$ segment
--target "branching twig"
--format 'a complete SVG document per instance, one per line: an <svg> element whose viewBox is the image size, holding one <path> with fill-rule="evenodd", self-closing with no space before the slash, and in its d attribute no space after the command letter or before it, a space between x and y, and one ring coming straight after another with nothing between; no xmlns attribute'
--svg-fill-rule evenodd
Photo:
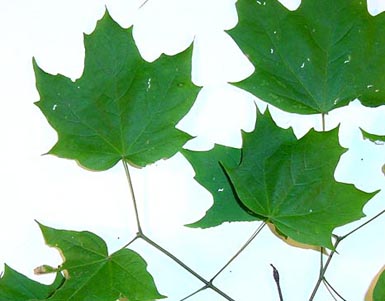
<svg viewBox="0 0 385 301"><path fill-rule="evenodd" d="M325 282L324 280L323 282L324 284L331 297L332 297L334 301L338 301L338 299L333 295L333 291Z"/></svg>
<svg viewBox="0 0 385 301"><path fill-rule="evenodd" d="M325 264L321 269L319 277L311 295L311 296L308 301L312 301L314 298L319 288L319 287L323 280L327 269L333 257L336 252L336 249L340 242L341 242L340 237L337 237L336 241L333 247L334 247L334 250L331 251Z"/></svg>
<svg viewBox="0 0 385 301"><path fill-rule="evenodd" d="M192 293L180 300L181 301L182 301L186 300L200 292L208 288L206 284L205 286L204 286Z"/></svg>
<svg viewBox="0 0 385 301"><path fill-rule="evenodd" d="M333 293L335 293L341 300L346 301L348 301L342 297L333 287L326 279L325 276L323 280L325 286L328 290L333 298L333 299L337 301L338 300L334 297Z"/></svg>
<svg viewBox="0 0 385 301"><path fill-rule="evenodd" d="M340 242L357 231L376 219L385 213L385 209L370 219L346 234L342 236L333 235L336 239L335 243L334 244L333 249L329 255L327 260L324 266L321 266L321 269L319 277L315 286L309 299L309 301L313 300L319 288L320 284L324 281L326 272L333 257Z"/></svg>
<svg viewBox="0 0 385 301"><path fill-rule="evenodd" d="M261 223L251 236L235 255L231 257L231 259L213 276L210 281L206 282L204 280L197 277L199 279L206 284L205 286L199 289L181 300L180 301L186 300L187 299L201 291L207 288L210 288L215 290L215 285L214 287L213 282L217 277L217 276L225 270L244 250L255 238L261 231L266 224L265 222Z"/></svg>
<svg viewBox="0 0 385 301"><path fill-rule="evenodd" d="M126 248L139 238L140 238L139 235L136 235L133 239L124 245L121 249L125 249Z"/></svg>
<svg viewBox="0 0 385 301"><path fill-rule="evenodd" d="M140 234L138 233L139 237L166 255L173 260L178 264L205 284L205 288L209 288L213 290L226 299L230 301L236 301L230 297L211 283L212 282L205 279L200 275L189 267L182 261L175 256L171 253L159 245L142 233Z"/></svg>
<svg viewBox="0 0 385 301"><path fill-rule="evenodd" d="M199 274L186 265L186 264L171 253L156 243L143 233L142 229L139 216L137 203L131 178L127 162L123 158L123 164L126 176L129 186L130 193L131 195L134 207L137 226L138 231L136 237L126 244L123 248L125 248L135 241L136 239L140 238L157 249L163 253L182 267L194 276L205 284L204 288L210 288L229 301L235 301L230 297L222 291L212 284L212 282L205 279ZM199 291L203 289L202 287Z"/></svg>

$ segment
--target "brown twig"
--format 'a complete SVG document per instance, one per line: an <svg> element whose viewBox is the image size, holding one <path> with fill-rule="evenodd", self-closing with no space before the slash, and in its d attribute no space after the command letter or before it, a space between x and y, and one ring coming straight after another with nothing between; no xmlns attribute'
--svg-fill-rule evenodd
<svg viewBox="0 0 385 301"><path fill-rule="evenodd" d="M280 279L278 270L277 270L273 264L270 264L270 265L273 269L273 277L277 286L277 288L279 296L279 300L282 301L283 301L283 297L281 288L280 283Z"/></svg>

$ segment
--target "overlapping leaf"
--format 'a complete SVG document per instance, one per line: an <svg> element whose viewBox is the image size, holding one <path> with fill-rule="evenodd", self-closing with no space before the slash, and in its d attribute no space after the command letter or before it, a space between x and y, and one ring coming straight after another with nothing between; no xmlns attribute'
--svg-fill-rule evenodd
<svg viewBox="0 0 385 301"><path fill-rule="evenodd" d="M175 154L191 136L176 129L175 125L188 111L195 100L198 90L191 82L191 48L173 57L163 56L158 60L150 64L142 59L135 45L130 29L123 29L107 14L99 21L95 30L91 35L85 37L85 63L83 75L74 82L64 76L47 74L35 64L35 71L40 100L37 104L58 134L58 141L48 153L76 160L85 167L96 170L106 170L123 158L133 165L144 166L163 158L167 158Z"/></svg>
<svg viewBox="0 0 385 301"><path fill-rule="evenodd" d="M385 103L385 17L384 13L374 17L368 13L365 1L359 0L303 0L298 10L290 12L276 0L239 0L237 4L239 23L230 33L240 47L257 69L252 76L236 85L253 93L262 99L286 111L301 113L326 113L337 107L343 106L357 97L366 105L377 106Z"/></svg>
<svg viewBox="0 0 385 301"><path fill-rule="evenodd" d="M181 153L189 160L195 171L195 179L211 193L214 199L214 204L206 213L202 219L188 226L193 227L207 228L219 225L224 222L239 221L252 221L258 218L246 212L234 191L229 179L223 170L223 166L230 168L238 165L240 160L241 152L239 149L216 145L213 149L207 152L200 152L185 150Z"/></svg>
<svg viewBox="0 0 385 301"><path fill-rule="evenodd" d="M276 126L268 111L263 115L259 114L257 119L256 128L252 133L244 133L241 154L241 160L239 164L224 165L224 169L219 168L209 168L208 175L204 185L213 193L215 204L208 212L207 217L197 223L210 226L226 220L233 221L242 219L244 212L239 210L229 213L229 209L238 206L239 201L256 217L273 223L279 232L299 242L332 248L331 239L332 231L337 227L356 220L363 216L362 207L375 193L367 193L357 190L354 186L336 182L334 178L334 171L341 155L345 150L338 145L338 129L328 132L319 133L311 130L303 139L297 140L291 129L285 130ZM227 201L221 200L216 192L223 184L218 185L213 179L225 179L229 177L231 184L235 190L236 196L231 196L231 187L227 191ZM225 147L219 151L213 151L201 156L208 162L217 162L225 157L220 156L226 153ZM204 167L200 161L194 168L198 170ZM215 216L215 222L208 219ZM197 163L191 160L192 164ZM214 158L219 154L219 158Z"/></svg>
<svg viewBox="0 0 385 301"><path fill-rule="evenodd" d="M363 216L362 207L374 194L360 191L351 185L336 182L334 178L334 172L340 157L345 150L338 145L338 128L332 131L318 133L313 130L299 140L295 139L294 135L291 130L278 129L268 113L259 119L254 132L243 135L242 161L238 166L232 169L228 169L228 173L240 199L246 207L250 210L272 222L280 232L289 237L300 242L312 245L318 245L331 248L331 235L334 228L356 220Z"/></svg>
<svg viewBox="0 0 385 301"><path fill-rule="evenodd" d="M338 145L338 129L320 133L313 130L299 140L295 139L291 130L278 130L268 113L259 119L254 132L243 135L242 161L238 166L232 169L228 169L228 173L238 195L245 206L250 210L272 222L281 233L297 241L312 245L317 245L332 248L331 235L334 228L356 220L363 216L362 207L375 193L366 193L358 190L352 185L339 183L334 180L334 172L340 157L345 150Z"/></svg>
<svg viewBox="0 0 385 301"><path fill-rule="evenodd" d="M45 285L41 283L34 281L10 268L9 266L5 265L4 272L0 280L0 300L5 301L30 301L45 300L49 298L60 286L64 280L60 273L58 273L54 282L50 285Z"/></svg>
<svg viewBox="0 0 385 301"><path fill-rule="evenodd" d="M108 253L107 247L105 243L101 238L90 232L80 232L63 230L59 230L40 225L42 232L47 244L58 249L63 257L64 261L59 270L64 272L67 276L64 283L49 300L56 301L84 301L88 300L99 301L115 301L120 298L126 298L133 301L146 301L164 298L157 290L152 277L148 272L146 268L146 262L134 251L127 249L122 249L110 255Z"/></svg>

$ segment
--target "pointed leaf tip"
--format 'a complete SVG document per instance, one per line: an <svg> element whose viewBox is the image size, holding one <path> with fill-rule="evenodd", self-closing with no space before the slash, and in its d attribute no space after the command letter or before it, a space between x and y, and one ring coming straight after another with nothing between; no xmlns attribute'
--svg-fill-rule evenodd
<svg viewBox="0 0 385 301"><path fill-rule="evenodd" d="M361 128L360 129L361 133L363 138L368 140L376 144L383 144L385 141L385 137L384 135L380 135L372 134L368 132L367 132Z"/></svg>
<svg viewBox="0 0 385 301"><path fill-rule="evenodd" d="M374 17L367 12L366 1L354 0L343 0L303 1L297 11L289 11L276 0L241 0L236 2L240 22L235 28L228 31L255 67L255 72L248 78L236 84L238 86L254 94L261 99L285 111L304 114L325 113L342 106L357 98L366 106L378 106L384 104L385 94L385 79L383 72L385 65L385 14ZM362 68L362 62L371 68ZM361 45L371 45L366 48Z"/></svg>
<svg viewBox="0 0 385 301"><path fill-rule="evenodd" d="M147 270L147 264L141 256L132 250L126 249L122 249L112 254L108 254L107 245L99 236L87 231L78 232L78 231L59 230L41 225L42 232L47 244L59 250L63 258L63 262L59 269L67 276L65 282L55 294L49 299L53 301L87 301L90 295L97 297L99 300L114 301L121 297L125 297L131 300L152 300L164 298L158 291L152 277Z"/></svg>
<svg viewBox="0 0 385 301"><path fill-rule="evenodd" d="M180 119L189 111L200 89L191 83L191 48L173 57L163 56L151 64L142 59L137 49L132 36L132 29L123 29L107 14L99 21L93 33L85 37L85 64L82 76L74 82L61 75L52 75L45 73L35 64L35 72L40 101L36 103L51 125L58 132L58 140L48 153L64 158L76 160L83 167L93 170L107 170L124 158L132 165L142 167L173 155L190 139L189 135L175 128Z"/></svg>
<svg viewBox="0 0 385 301"><path fill-rule="evenodd" d="M294 135L292 130L284 130L275 125L268 113L264 115L259 115L255 130L244 135L241 159L239 166L225 169L240 200L248 209L275 225L277 231L299 242L311 245L333 248L331 241L332 231L337 227L356 220L363 216L362 209L364 205L376 193L365 193L350 185L336 182L334 178L334 172L340 157L346 150L339 145L337 128L327 132L317 132L313 130L299 140Z"/></svg>
<svg viewBox="0 0 385 301"><path fill-rule="evenodd" d="M186 226L196 228L207 228L217 226L225 222L248 221L256 221L258 218L248 213L239 200L235 192L229 179L224 170L224 166L233 167L239 164L241 153L240 149L219 145L215 145L214 148L208 151L197 151L183 150L181 153L191 164L195 172L195 180L208 190L212 194L214 202L212 206L207 211L204 217L197 221Z"/></svg>

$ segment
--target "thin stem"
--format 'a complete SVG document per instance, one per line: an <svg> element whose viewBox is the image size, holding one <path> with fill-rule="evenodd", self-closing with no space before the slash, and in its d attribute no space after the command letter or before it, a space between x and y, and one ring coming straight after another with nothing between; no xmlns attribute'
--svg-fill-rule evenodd
<svg viewBox="0 0 385 301"><path fill-rule="evenodd" d="M148 237L142 233L139 237L166 255L173 260L182 267L201 281L207 285L209 282L207 281L201 276L189 267L175 256L171 253L159 245Z"/></svg>
<svg viewBox="0 0 385 301"><path fill-rule="evenodd" d="M236 301L230 297L211 283L212 282L205 279L200 275L189 267L183 262L171 253L159 245L142 233L138 233L139 237L160 251L173 260L178 264L205 284L205 287L213 290L226 299L230 301Z"/></svg>
<svg viewBox="0 0 385 301"><path fill-rule="evenodd" d="M171 253L153 241L143 233L141 225L139 216L137 203L133 187L132 181L127 162L124 160L122 160L131 195L134 207L137 226L138 231L136 237L126 244L123 248L127 247L137 239L140 238L160 251L173 260L182 267L205 284L205 288L210 288L229 301L236 301L234 300L212 284L211 282L203 278L203 277L193 270Z"/></svg>
<svg viewBox="0 0 385 301"><path fill-rule="evenodd" d="M333 291L325 282L324 280L323 282L324 284L331 297L332 297L334 301L338 301L338 299L334 296Z"/></svg>
<svg viewBox="0 0 385 301"><path fill-rule="evenodd" d="M320 275L314 288L310 298L309 301L313 300L318 290L320 285L325 278L325 274L333 257L336 252L337 247L342 240L343 240L363 227L379 217L380 216L385 213L385 209L361 225L357 227L343 236L339 236L333 235L336 239L333 249L328 257L327 261L323 267L320 272Z"/></svg>
<svg viewBox="0 0 385 301"><path fill-rule="evenodd" d="M140 238L137 234L133 239L124 245L121 249L125 249L126 248L139 238Z"/></svg>
<svg viewBox="0 0 385 301"><path fill-rule="evenodd" d="M206 284L205 286L204 286L192 293L180 300L181 301L182 301L186 300L200 292L208 288Z"/></svg>
<svg viewBox="0 0 385 301"><path fill-rule="evenodd" d="M143 7L149 0L145 0L140 6L139 9Z"/></svg>
<svg viewBox="0 0 385 301"><path fill-rule="evenodd" d="M280 284L279 273L278 271L273 264L270 264L273 269L273 277L276 283L277 288L279 296L280 301L283 301L283 297L281 288Z"/></svg>
<svg viewBox="0 0 385 301"><path fill-rule="evenodd" d="M324 249L325 248L321 247L320 252L320 266L319 277L316 284L314 289L313 290L312 294L309 300L312 300L314 297L321 283L323 278L324 278L324 273L325 273L324 269L324 265L323 254Z"/></svg>
<svg viewBox="0 0 385 301"><path fill-rule="evenodd" d="M323 113L322 114L322 131L325 132L326 131L326 127L325 116L327 114Z"/></svg>
<svg viewBox="0 0 385 301"><path fill-rule="evenodd" d="M335 293L341 300L345 301L347 300L343 298L333 287L326 279L325 277L323 280L323 281L325 285L325 286L329 291L333 298L336 300L336 299L331 292L331 291Z"/></svg>
<svg viewBox="0 0 385 301"><path fill-rule="evenodd" d="M309 301L312 301L314 298L324 278L324 276L329 265L333 257L336 252L336 249L339 244L341 241L340 237L337 237L336 241L333 247L334 248L329 255L327 260L325 264L322 268L320 272L320 274L316 284L309 299Z"/></svg>
<svg viewBox="0 0 385 301"><path fill-rule="evenodd" d="M252 235L240 249L222 268L211 278L210 283L213 282L215 278L229 266L231 262L235 260L254 239L261 231L264 227L266 224L266 222L261 223L259 226L256 230Z"/></svg>
<svg viewBox="0 0 385 301"><path fill-rule="evenodd" d="M323 270L324 263L323 265L323 259L324 247L321 247L320 252L320 278Z"/></svg>
<svg viewBox="0 0 385 301"><path fill-rule="evenodd" d="M129 168L127 163L124 159L122 160L126 176L129 186L129 188L133 203L134 207L136 220L138 232L141 234L143 233L142 230L140 221L139 216L137 202L136 200L134 191L132 181L129 170Z"/></svg>
<svg viewBox="0 0 385 301"><path fill-rule="evenodd" d="M361 225L349 232L343 236L341 237L341 241L342 240L349 236L360 229L368 224L379 217L383 214L385 213L385 210L382 211L367 221L365 222Z"/></svg>

